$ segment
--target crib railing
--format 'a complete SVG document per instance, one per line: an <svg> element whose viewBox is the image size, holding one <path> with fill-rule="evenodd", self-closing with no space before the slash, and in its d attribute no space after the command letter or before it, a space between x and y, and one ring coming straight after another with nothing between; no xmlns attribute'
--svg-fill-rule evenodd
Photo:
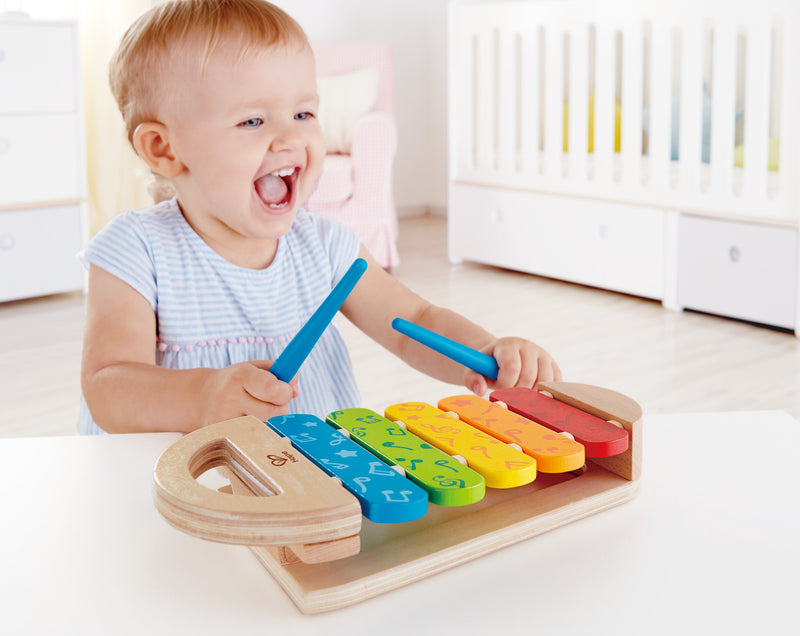
<svg viewBox="0 0 800 636"><path fill-rule="evenodd" d="M568 0L560 2L455 3L451 8L451 177L453 181L625 202L737 218L753 217L794 226L798 223L800 163L800 70L800 4L794 0L764 0L754 3L707 0Z"/></svg>

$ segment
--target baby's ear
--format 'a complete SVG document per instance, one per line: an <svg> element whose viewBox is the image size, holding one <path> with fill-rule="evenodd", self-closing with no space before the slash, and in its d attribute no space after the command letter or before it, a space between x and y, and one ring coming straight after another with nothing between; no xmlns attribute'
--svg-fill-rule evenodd
<svg viewBox="0 0 800 636"><path fill-rule="evenodd" d="M177 176L184 170L185 166L175 154L171 146L167 126L158 122L151 121L139 124L133 134L133 145L138 155L145 161L152 171L164 177L171 178Z"/></svg>

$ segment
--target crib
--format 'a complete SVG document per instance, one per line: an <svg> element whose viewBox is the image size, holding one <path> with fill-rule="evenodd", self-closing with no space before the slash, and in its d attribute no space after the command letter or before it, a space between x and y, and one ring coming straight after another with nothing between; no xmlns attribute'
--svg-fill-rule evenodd
<svg viewBox="0 0 800 636"><path fill-rule="evenodd" d="M449 172L448 245L451 261L469 260L659 300L669 309L691 309L795 331L800 313L798 240L800 164L800 4L795 0L728 1L706 0L590 0L481 2L451 1L449 17Z"/></svg>

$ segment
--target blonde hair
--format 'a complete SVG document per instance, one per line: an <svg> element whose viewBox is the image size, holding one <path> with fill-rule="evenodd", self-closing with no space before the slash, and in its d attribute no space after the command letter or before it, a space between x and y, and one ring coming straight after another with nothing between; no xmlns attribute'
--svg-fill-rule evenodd
<svg viewBox="0 0 800 636"><path fill-rule="evenodd" d="M171 54L188 42L201 44L200 69L204 68L209 57L221 43L232 37L238 38L242 48L241 55L252 49L263 49L275 45L287 45L294 42L308 47L308 39L301 26L283 10L264 0L171 0L154 7L138 18L125 33L109 65L109 83L124 121L129 141L133 144L134 133L138 124L156 119L155 112L162 72L167 68Z"/></svg>

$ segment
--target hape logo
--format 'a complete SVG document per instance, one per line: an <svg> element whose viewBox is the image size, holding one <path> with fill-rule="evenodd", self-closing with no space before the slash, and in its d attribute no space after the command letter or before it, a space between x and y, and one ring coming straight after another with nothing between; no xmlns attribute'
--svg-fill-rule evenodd
<svg viewBox="0 0 800 636"><path fill-rule="evenodd" d="M286 451L282 451L282 455L276 455L270 454L266 456L273 466L280 467L286 464L287 461L292 461L290 462L295 463L299 460L290 453Z"/></svg>
<svg viewBox="0 0 800 636"><path fill-rule="evenodd" d="M287 462L287 458L277 455L267 455L267 457L270 461L273 466L283 466Z"/></svg>

